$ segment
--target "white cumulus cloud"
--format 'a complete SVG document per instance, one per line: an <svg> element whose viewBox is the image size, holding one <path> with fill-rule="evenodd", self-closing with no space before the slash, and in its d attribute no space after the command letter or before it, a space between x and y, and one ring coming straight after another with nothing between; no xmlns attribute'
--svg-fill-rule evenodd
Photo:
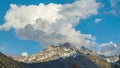
<svg viewBox="0 0 120 68"><path fill-rule="evenodd" d="M26 52L24 52L20 55L23 56L28 56L28 53Z"/></svg>
<svg viewBox="0 0 120 68"><path fill-rule="evenodd" d="M75 30L75 26L79 23L80 19L85 19L91 16L91 15L95 15L98 14L97 10L99 7L99 3L98 3L94 0L78 0L71 4L57 4L51 3L46 5L42 3L41 3L38 5L24 5L18 6L14 4L11 4L10 7L11 7L8 12L7 12L5 17L6 23L5 23L2 25L0 27L1 30L9 30L10 28L14 28L15 31L17 36L20 38L24 39L28 39L40 42L41 44L46 46L47 45L59 43L69 42L74 44L77 46L87 46L92 45L96 42L94 42L95 38L92 35L88 34L83 34L79 31L77 31Z"/></svg>
<svg viewBox="0 0 120 68"><path fill-rule="evenodd" d="M103 54L107 56L118 55L120 54L120 46L116 44L111 41L112 42L107 43L104 43L99 46L99 52L97 53L102 54Z"/></svg>

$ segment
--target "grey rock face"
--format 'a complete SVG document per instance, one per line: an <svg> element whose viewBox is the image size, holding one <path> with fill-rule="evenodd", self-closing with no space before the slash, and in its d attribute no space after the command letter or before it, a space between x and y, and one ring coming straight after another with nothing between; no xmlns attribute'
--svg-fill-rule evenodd
<svg viewBox="0 0 120 68"><path fill-rule="evenodd" d="M75 65L79 68L98 68L95 63L90 60L84 56L80 53L79 49L78 49L70 44L68 43L64 43L66 44L60 44L57 46L49 46L42 51L38 53L32 55L28 57L25 61L26 62L21 63L27 68L72 68L73 65Z"/></svg>

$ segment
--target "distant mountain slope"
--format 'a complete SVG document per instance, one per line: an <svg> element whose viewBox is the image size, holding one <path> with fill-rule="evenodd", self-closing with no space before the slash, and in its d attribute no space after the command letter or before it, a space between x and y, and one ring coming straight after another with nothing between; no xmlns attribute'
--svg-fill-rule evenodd
<svg viewBox="0 0 120 68"><path fill-rule="evenodd" d="M79 56L81 55L74 57L60 58L56 60L49 61L45 62L42 62L38 63L40 62L36 63L21 63L27 68L41 68L39 67L44 68L73 68L73 65L75 65L79 68L98 68L95 63L88 59L83 56Z"/></svg>
<svg viewBox="0 0 120 68"><path fill-rule="evenodd" d="M95 64L99 67L97 68L112 68L111 65L111 63L110 63L98 56L92 55L84 55L85 57L91 60L95 63L97 63Z"/></svg>
<svg viewBox="0 0 120 68"><path fill-rule="evenodd" d="M12 59L6 56L1 53L0 54L0 68L119 68L119 64L118 63L119 61L115 63L114 61L114 63L110 63L106 60L106 56L102 56L84 47L81 47L80 49L73 46L72 44L68 43L63 43L65 44L61 44L54 46L55 45L51 45L47 47L43 50L42 51L29 56L12 57ZM17 61L14 61L15 59ZM13 58L14 60L12 60Z"/></svg>
<svg viewBox="0 0 120 68"><path fill-rule="evenodd" d="M18 60L19 62L23 62L22 63L25 67L26 68L41 68L39 67L44 68L70 68L75 66L75 65L79 68L98 68L95 63L90 60L87 58L83 56L82 55L79 51L80 50L68 43L64 43L66 44L60 44L56 46L54 46L52 45L47 47L43 50L42 51L27 57L26 55L26 57L24 56L19 57Z"/></svg>
<svg viewBox="0 0 120 68"><path fill-rule="evenodd" d="M36 62L34 63L39 62L45 62L58 59L60 58L64 58L72 56L74 57L78 55L80 55L80 53L77 48L76 48L70 44L68 43L64 43L66 44L61 44L57 46L53 46L53 45L47 47L43 50L42 51L32 55L26 58L21 59L23 58L22 57L17 60L22 59L20 61L26 62L28 63L32 63Z"/></svg>
<svg viewBox="0 0 120 68"><path fill-rule="evenodd" d="M24 68L21 64L17 62L6 56L0 52L0 68Z"/></svg>
<svg viewBox="0 0 120 68"><path fill-rule="evenodd" d="M112 68L111 63L110 63L106 60L107 59L98 54L84 47L82 47L81 46L80 51L84 57L88 58L89 59L93 62L96 63L97 67L100 68Z"/></svg>
<svg viewBox="0 0 120 68"><path fill-rule="evenodd" d="M81 49L79 49L73 46L72 44L68 43L63 43L65 44L60 44L56 46L54 46L52 45L47 47L43 50L42 51L27 57L23 56L19 57L18 60L19 62L23 62L23 63L26 67L27 68L35 68L33 67L38 68L40 67L45 68L71 68L73 64L74 65L75 65L79 68L111 68L111 64L102 58L96 53L84 47L81 47Z"/></svg>

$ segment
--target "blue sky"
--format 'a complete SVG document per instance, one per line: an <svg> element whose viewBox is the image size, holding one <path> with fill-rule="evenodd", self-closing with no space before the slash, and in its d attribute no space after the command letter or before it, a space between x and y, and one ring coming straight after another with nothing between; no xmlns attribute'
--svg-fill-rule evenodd
<svg viewBox="0 0 120 68"><path fill-rule="evenodd" d="M82 19L80 22L75 28L77 31L81 31L81 33L86 34L91 34L91 35L96 37L96 42L98 42L100 44L104 43L108 43L108 42L112 41L117 44L119 44L120 42L120 29L119 31L120 27L120 0L117 0L117 3L115 3L115 6L112 6L110 3L111 0L96 0L101 3L101 7L98 9L98 13L97 15L93 15L89 17L86 19ZM17 37L15 33L14 29L11 29L7 31L0 31L0 51L1 51L8 55L18 55L22 53L23 52L28 52L30 54L37 52L44 48L44 47L39 44L39 42L30 40L24 40ZM61 4L65 4L69 2L70 3L74 2L74 0L73 1L71 0L1 0L0 3L0 24L1 26L4 22L5 24L5 20L4 18L6 13L10 8L10 4L25 5L29 5L33 4L34 5L39 5L37 4L42 3L47 4L52 2L53 3Z"/></svg>

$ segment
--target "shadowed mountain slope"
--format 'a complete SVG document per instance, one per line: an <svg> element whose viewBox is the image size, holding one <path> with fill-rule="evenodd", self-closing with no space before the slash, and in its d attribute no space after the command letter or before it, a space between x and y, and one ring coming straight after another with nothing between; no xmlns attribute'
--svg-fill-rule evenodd
<svg viewBox="0 0 120 68"><path fill-rule="evenodd" d="M24 68L21 64L17 62L6 56L0 52L0 68Z"/></svg>

